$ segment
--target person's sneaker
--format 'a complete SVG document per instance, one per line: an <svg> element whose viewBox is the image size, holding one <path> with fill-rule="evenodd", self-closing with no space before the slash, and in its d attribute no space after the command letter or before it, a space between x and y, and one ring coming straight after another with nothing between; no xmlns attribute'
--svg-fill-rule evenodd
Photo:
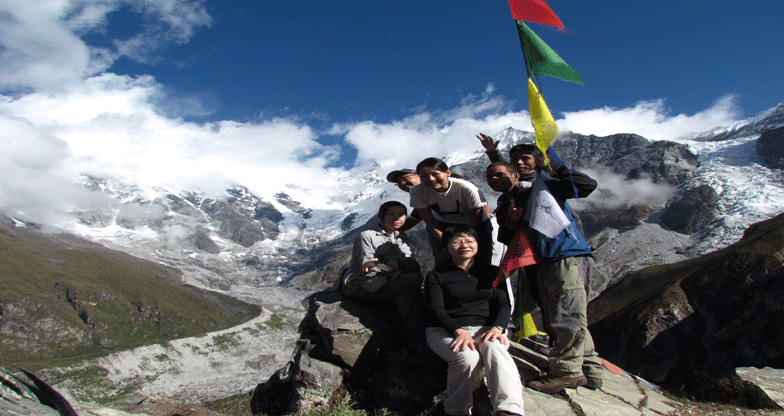
<svg viewBox="0 0 784 416"><path fill-rule="evenodd" d="M584 387L594 390L601 388L603 385L603 381L601 375L596 375L588 373L584 373L585 377L587 381Z"/></svg>
<svg viewBox="0 0 784 416"><path fill-rule="evenodd" d="M570 376L554 376L548 374L540 378L529 382L528 385L534 389L541 392L550 394L557 393L564 390L566 388L575 388L587 385L587 379L583 374L579 374Z"/></svg>
<svg viewBox="0 0 784 416"><path fill-rule="evenodd" d="M507 410L498 410L495 414L494 416L522 416L518 413L512 412Z"/></svg>

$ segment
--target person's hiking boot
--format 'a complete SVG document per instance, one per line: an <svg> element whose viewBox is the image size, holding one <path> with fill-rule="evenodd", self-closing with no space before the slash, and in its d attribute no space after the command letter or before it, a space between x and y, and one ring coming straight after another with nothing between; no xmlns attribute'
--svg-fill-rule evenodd
<svg viewBox="0 0 784 416"><path fill-rule="evenodd" d="M566 376L556 376L547 374L538 379L528 382L529 387L541 392L551 394L560 392L567 388L575 388L587 385L587 378L582 374Z"/></svg>
<svg viewBox="0 0 784 416"><path fill-rule="evenodd" d="M602 380L603 368L600 366L594 365L589 363L588 365L583 365L582 369L585 376L587 380L585 387L593 390L601 388L603 385L603 378Z"/></svg>
<svg viewBox="0 0 784 416"><path fill-rule="evenodd" d="M584 387L593 390L600 389L603 385L603 380L601 375L594 374L588 373L584 373L585 377L587 381Z"/></svg>

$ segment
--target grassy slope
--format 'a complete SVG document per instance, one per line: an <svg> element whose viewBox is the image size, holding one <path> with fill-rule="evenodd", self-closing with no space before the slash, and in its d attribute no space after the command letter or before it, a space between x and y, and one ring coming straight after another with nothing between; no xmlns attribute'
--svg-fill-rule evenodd
<svg viewBox="0 0 784 416"><path fill-rule="evenodd" d="M236 325L240 319L259 312L256 307L220 296L221 302L209 301L196 290L182 284L179 270L144 260L70 237L49 235L31 230L0 226L0 355L4 360L33 368L63 364L81 359L104 355L111 352L181 337L196 335Z"/></svg>

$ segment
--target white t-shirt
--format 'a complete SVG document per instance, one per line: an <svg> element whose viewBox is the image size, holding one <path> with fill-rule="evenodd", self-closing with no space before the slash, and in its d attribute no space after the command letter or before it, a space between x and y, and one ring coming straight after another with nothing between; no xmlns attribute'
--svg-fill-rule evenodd
<svg viewBox="0 0 784 416"><path fill-rule="evenodd" d="M440 193L433 189L422 184L416 186L410 189L409 193L410 197L410 206L415 209L420 208L429 208L436 220L453 224L470 224L470 217L469 210L479 208L485 205L480 196L478 188L474 185L466 180L449 177L450 185L446 192Z"/></svg>

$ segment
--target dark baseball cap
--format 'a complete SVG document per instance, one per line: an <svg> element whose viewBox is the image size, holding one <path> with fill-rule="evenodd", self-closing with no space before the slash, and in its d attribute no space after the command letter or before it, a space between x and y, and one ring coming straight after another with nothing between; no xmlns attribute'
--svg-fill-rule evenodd
<svg viewBox="0 0 784 416"><path fill-rule="evenodd" d="M387 175L387 181L392 182L397 182L398 177L402 175L412 174L416 174L416 171L412 169L401 169L399 170L395 170L391 172Z"/></svg>

